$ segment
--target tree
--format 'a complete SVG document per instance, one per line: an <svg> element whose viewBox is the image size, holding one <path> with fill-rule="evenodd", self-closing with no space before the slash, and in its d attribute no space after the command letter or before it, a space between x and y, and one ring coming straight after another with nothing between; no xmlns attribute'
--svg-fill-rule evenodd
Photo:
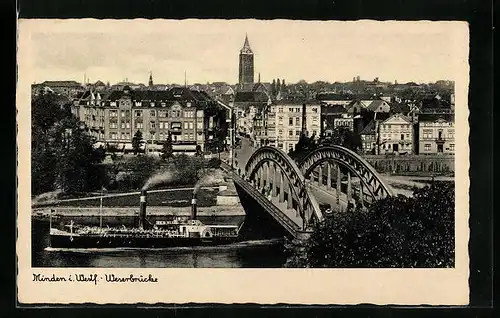
<svg viewBox="0 0 500 318"><path fill-rule="evenodd" d="M196 145L195 156L199 157L203 157L203 152L200 145Z"/></svg>
<svg viewBox="0 0 500 318"><path fill-rule="evenodd" d="M172 138L170 133L169 133L166 140L163 142L163 146L161 152L161 158L162 160L166 160L173 157L173 153Z"/></svg>
<svg viewBox="0 0 500 318"><path fill-rule="evenodd" d="M50 143L48 147L54 154L57 159L57 163L55 171L57 185L66 193L73 193L91 190L103 182L97 172L97 166L104 158L105 153L103 148L94 149L93 145L96 141L86 133L75 118L66 118L56 123L50 132Z"/></svg>
<svg viewBox="0 0 500 318"><path fill-rule="evenodd" d="M338 127L334 128L331 136L322 138L319 142L320 145L325 146L330 144L339 145L345 147L354 151L361 149L362 145L361 139L360 135L355 133L346 127Z"/></svg>
<svg viewBox="0 0 500 318"><path fill-rule="evenodd" d="M132 139L132 146L134 154L135 155L141 151L141 148L144 143L142 132L139 130L137 130Z"/></svg>
<svg viewBox="0 0 500 318"><path fill-rule="evenodd" d="M291 253L287 266L292 267L380 267L384 268L397 267L454 267L454 205L455 199L453 182L435 182L435 184L414 191L414 197L390 197L377 201L366 210L354 209L342 213L336 212L331 215L326 215L324 220L316 225L311 236L307 241L289 246Z"/></svg>

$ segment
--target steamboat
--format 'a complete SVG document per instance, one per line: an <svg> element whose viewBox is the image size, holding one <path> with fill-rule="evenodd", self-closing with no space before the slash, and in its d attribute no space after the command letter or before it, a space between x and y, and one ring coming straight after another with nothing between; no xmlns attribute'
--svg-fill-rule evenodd
<svg viewBox="0 0 500 318"><path fill-rule="evenodd" d="M50 224L50 248L155 248L201 246L208 246L228 244L238 241L240 227L233 225L206 225L197 219L197 207L196 196L194 192L191 204L191 213L188 220L177 218L167 221L157 221L153 224L148 219L146 214L147 206L147 191L142 189L140 197L140 206L138 227L125 227L79 226L72 222L63 230L54 228Z"/></svg>

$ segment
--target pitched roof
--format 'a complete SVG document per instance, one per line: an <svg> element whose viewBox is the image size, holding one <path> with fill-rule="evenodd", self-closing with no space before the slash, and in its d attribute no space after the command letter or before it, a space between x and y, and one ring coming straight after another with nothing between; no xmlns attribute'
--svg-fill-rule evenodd
<svg viewBox="0 0 500 318"><path fill-rule="evenodd" d="M322 104L321 107L321 112L325 114L332 113L344 113L346 112L346 108L342 107L344 106L338 105Z"/></svg>
<svg viewBox="0 0 500 318"><path fill-rule="evenodd" d="M327 100L331 101L335 100L340 101L348 100L352 100L352 96L346 94L330 93L319 93L316 95L316 99L321 100Z"/></svg>
<svg viewBox="0 0 500 318"><path fill-rule="evenodd" d="M406 116L402 114L395 114L391 116L387 119L382 122L383 123L385 123L389 121L394 118L398 117L409 123L411 123L411 119Z"/></svg>
<svg viewBox="0 0 500 318"><path fill-rule="evenodd" d="M391 108L390 111L393 113L401 113L406 114L410 112L410 108L408 104L404 103L399 103L395 102L390 104Z"/></svg>
<svg viewBox="0 0 500 318"><path fill-rule="evenodd" d="M256 91L249 91L251 92L245 91L241 91L236 93L234 103L241 102L266 102L268 101L268 97L264 92Z"/></svg>
<svg viewBox="0 0 500 318"><path fill-rule="evenodd" d="M360 134L364 135L368 135L375 134L375 120L371 120L361 131Z"/></svg>
<svg viewBox="0 0 500 318"><path fill-rule="evenodd" d="M443 119L447 121L454 121L454 114L419 114L418 119L419 122L433 122L439 119Z"/></svg>
<svg viewBox="0 0 500 318"><path fill-rule="evenodd" d="M83 86L79 83L75 81L45 81L41 84L45 86L60 87L81 87Z"/></svg>
<svg viewBox="0 0 500 318"><path fill-rule="evenodd" d="M376 111L381 105L386 104L388 104L384 101L379 99L375 100L374 100L367 106L368 110L372 111Z"/></svg>

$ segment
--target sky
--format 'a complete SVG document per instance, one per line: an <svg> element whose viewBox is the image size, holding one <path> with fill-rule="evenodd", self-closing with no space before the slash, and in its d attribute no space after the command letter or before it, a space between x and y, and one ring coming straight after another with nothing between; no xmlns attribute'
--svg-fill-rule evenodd
<svg viewBox="0 0 500 318"><path fill-rule="evenodd" d="M81 19L77 20L19 20L19 33L29 37L30 75L32 82L42 82L46 80L75 80L82 83L85 74L92 82L99 81L114 83L126 80L137 83L147 83L150 70L153 75L154 82L159 84L184 83L185 72L189 84L222 81L233 84L238 82L238 55L247 33L255 61L255 81L261 74L261 81L270 82L276 78L284 79L288 83L294 83L300 80L338 82L351 81L356 75L366 80L372 80L377 77L382 81L402 83L412 81L419 83L441 80L454 80L455 71L459 64L465 62L463 52L468 45L466 24L456 22L378 22L374 21L330 22L279 20L104 20Z"/></svg>

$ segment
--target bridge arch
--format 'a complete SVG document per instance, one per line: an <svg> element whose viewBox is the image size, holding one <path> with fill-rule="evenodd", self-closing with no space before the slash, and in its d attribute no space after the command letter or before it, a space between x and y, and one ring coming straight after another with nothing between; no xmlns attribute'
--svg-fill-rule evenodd
<svg viewBox="0 0 500 318"><path fill-rule="evenodd" d="M332 145L328 146L324 146L314 150L305 156L300 163L299 166L303 176L308 176L317 167L325 162L333 162L347 169L359 178L360 181L374 199L379 199L393 195L392 188L385 182L374 168L365 160L355 152L347 148L337 145Z"/></svg>
<svg viewBox="0 0 500 318"><path fill-rule="evenodd" d="M273 163L273 167L278 167L282 176L287 179L290 190L290 197L295 198L297 202L297 208L303 222L303 230L314 222L322 220L323 216L319 205L307 186L303 174L295 162L283 151L274 147L264 146L256 150L248 160L245 169L245 177L250 181L255 181L257 175L266 163ZM280 193L283 193L284 188L282 183L280 186Z"/></svg>

